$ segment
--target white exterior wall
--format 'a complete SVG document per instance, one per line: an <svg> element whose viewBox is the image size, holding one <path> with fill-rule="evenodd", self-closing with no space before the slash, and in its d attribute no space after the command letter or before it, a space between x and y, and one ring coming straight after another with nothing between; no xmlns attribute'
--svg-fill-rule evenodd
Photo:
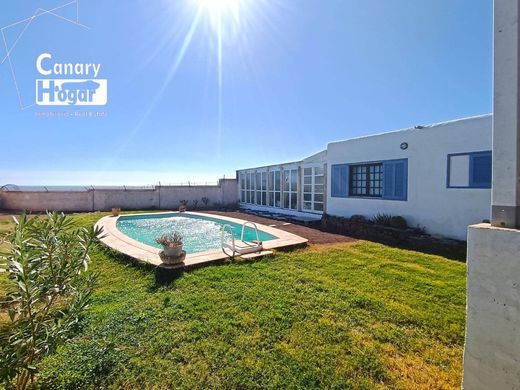
<svg viewBox="0 0 520 390"><path fill-rule="evenodd" d="M327 150L327 214L347 217L357 214L369 217L381 213L404 216L411 227L419 225L425 227L429 233L465 240L467 226L490 218L491 189L447 188L447 156L450 154L492 150L492 115L487 115L429 126L422 129L412 129L330 143ZM338 164L359 163L408 158L408 182L407 201L402 201L352 197L344 198L331 197L331 165ZM402 151L399 145L404 142L408 143L408 149Z"/></svg>

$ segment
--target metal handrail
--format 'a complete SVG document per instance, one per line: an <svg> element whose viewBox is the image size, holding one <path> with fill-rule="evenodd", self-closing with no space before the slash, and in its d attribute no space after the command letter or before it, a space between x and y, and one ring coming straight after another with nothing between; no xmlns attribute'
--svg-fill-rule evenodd
<svg viewBox="0 0 520 390"><path fill-rule="evenodd" d="M242 224L241 241L245 242L244 237L245 229L248 224L253 225L251 226L255 229L256 235L256 239L257 243L260 243L258 231L256 224L250 221L247 221Z"/></svg>
<svg viewBox="0 0 520 390"><path fill-rule="evenodd" d="M235 238L233 232L233 227L228 224L224 224L221 229L221 248L224 252L225 254L225 248L230 246L224 243L224 235L227 229L229 229L229 233L231 234L232 244L231 248L230 248L233 252L233 257L235 253Z"/></svg>
<svg viewBox="0 0 520 390"><path fill-rule="evenodd" d="M228 249L232 251L232 258L238 253L240 255L251 253L254 251L260 252L262 249L262 244L259 238L258 230L256 224L250 221L247 221L242 224L241 240L240 238L240 242L246 245L237 247L235 241L235 237L233 233L233 227L228 224L224 224L221 229L221 248L224 253L229 256L226 250ZM247 225L251 225L255 229L256 235L256 242L246 242L244 239L245 229ZM231 234L231 244L225 243L224 236L227 231Z"/></svg>

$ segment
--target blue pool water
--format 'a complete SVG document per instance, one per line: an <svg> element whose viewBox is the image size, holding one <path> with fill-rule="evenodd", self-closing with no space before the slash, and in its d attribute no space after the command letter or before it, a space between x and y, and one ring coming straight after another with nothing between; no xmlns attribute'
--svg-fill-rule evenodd
<svg viewBox="0 0 520 390"><path fill-rule="evenodd" d="M226 224L231 226L235 238L240 239L242 226L239 224L222 220L216 217L203 216L188 214L159 214L148 215L120 216L117 222L117 228L123 233L133 239L145 244L158 248L162 248L161 244L156 244L155 239L163 234L168 233L178 232L183 236L184 250L188 253L193 253L217 249L221 249L221 227ZM245 241L256 240L256 234L254 228L247 226L245 232ZM268 241L278 238L258 229L259 239L262 241ZM226 240L229 241L230 237L228 233Z"/></svg>

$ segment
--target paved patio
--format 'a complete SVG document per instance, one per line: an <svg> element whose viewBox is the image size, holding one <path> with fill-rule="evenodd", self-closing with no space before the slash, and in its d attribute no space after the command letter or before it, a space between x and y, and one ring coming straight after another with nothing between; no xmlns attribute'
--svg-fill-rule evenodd
<svg viewBox="0 0 520 390"><path fill-rule="evenodd" d="M284 221L276 220L247 213L237 211L235 212L211 211L207 211L207 213L212 214L240 219L247 220L260 224L273 227L298 235L307 239L309 244L324 244L346 242L353 242L357 240L347 236L324 232L312 227Z"/></svg>

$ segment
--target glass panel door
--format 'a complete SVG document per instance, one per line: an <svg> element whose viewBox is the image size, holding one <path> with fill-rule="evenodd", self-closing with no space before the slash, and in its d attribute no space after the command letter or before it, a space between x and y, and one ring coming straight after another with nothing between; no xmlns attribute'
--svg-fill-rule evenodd
<svg viewBox="0 0 520 390"><path fill-rule="evenodd" d="M262 194L261 193L261 174L262 173L258 172L256 174L256 204L261 205Z"/></svg>
<svg viewBox="0 0 520 390"><path fill-rule="evenodd" d="M283 207L288 209L295 210L297 209L297 199L298 201L297 193L298 173L298 169L293 169L289 170L284 170L284 180L283 203Z"/></svg>
<svg viewBox="0 0 520 390"><path fill-rule="evenodd" d="M247 200L246 198L247 203L255 204L255 176L254 172L248 172L247 175L246 186L247 184Z"/></svg>
<svg viewBox="0 0 520 390"><path fill-rule="evenodd" d="M240 202L246 203L246 190L245 173L240 173L239 178L240 176Z"/></svg>
<svg viewBox="0 0 520 390"><path fill-rule="evenodd" d="M281 203L280 188L280 170L270 171L269 174L268 188L269 194L269 201L268 206L280 208L281 206L280 201Z"/></svg>
<svg viewBox="0 0 520 390"><path fill-rule="evenodd" d="M318 167L308 167L303 170L304 175L303 178L303 197L302 210L313 212L323 212L324 208L324 169L322 165Z"/></svg>
<svg viewBox="0 0 520 390"><path fill-rule="evenodd" d="M260 187L261 199L261 205L267 206L267 172L262 172L261 175L261 183Z"/></svg>

